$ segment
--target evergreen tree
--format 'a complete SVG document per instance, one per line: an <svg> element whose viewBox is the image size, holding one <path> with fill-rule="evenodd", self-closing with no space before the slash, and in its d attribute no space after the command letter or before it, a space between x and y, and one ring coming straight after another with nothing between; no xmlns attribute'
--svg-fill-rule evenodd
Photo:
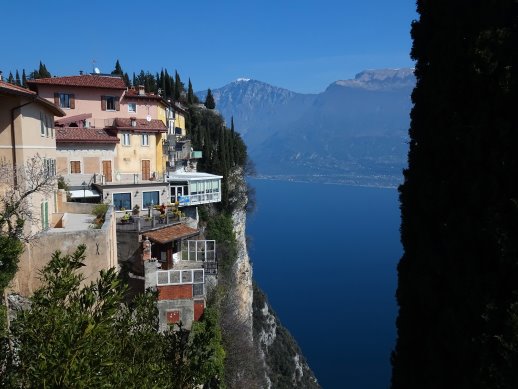
<svg viewBox="0 0 518 389"><path fill-rule="evenodd" d="M206 108L211 109L215 109L216 106L215 101L210 88L209 88L207 92L207 95L204 104Z"/></svg>
<svg viewBox="0 0 518 389"><path fill-rule="evenodd" d="M123 70L122 69L118 59L116 60L115 69L110 73L113 75L119 75L123 76L124 74Z"/></svg>
<svg viewBox="0 0 518 389"><path fill-rule="evenodd" d="M51 77L51 73L47 70L46 66L40 61L38 73L39 77L37 78L49 78Z"/></svg>
<svg viewBox="0 0 518 389"><path fill-rule="evenodd" d="M194 102L194 94L192 84L190 79L189 77L188 85L187 102L189 104L193 104Z"/></svg>
<svg viewBox="0 0 518 389"><path fill-rule="evenodd" d="M176 101L180 101L181 96L183 91L184 91L182 82L181 81L180 76L177 71L175 71L174 94L174 98Z"/></svg>
<svg viewBox="0 0 518 389"><path fill-rule="evenodd" d="M128 88L132 86L131 85L129 78L128 73L124 73L123 78L123 79L125 83L125 84Z"/></svg>
<svg viewBox="0 0 518 389"><path fill-rule="evenodd" d="M416 62L415 71L417 82L413 95L408 162L400 192L402 222L401 237L404 253L398 266L398 339L392 358L392 389L481 388L518 388L518 178L518 116L515 111L518 94L518 72L517 59L518 31L516 2L512 0L497 2L429 1L417 0L417 9L421 18L412 25L412 57Z"/></svg>
<svg viewBox="0 0 518 389"><path fill-rule="evenodd" d="M15 82L12 72L9 72L8 81L8 83L15 84Z"/></svg>
<svg viewBox="0 0 518 389"><path fill-rule="evenodd" d="M136 76L134 71L133 73L132 82L132 86L136 88L137 86L137 81Z"/></svg>
<svg viewBox="0 0 518 389"><path fill-rule="evenodd" d="M19 72L20 71L16 70L15 83L16 85L21 86L21 82Z"/></svg>
<svg viewBox="0 0 518 389"><path fill-rule="evenodd" d="M22 86L26 88L27 86L27 79L26 75L25 70L24 68L22 71Z"/></svg>

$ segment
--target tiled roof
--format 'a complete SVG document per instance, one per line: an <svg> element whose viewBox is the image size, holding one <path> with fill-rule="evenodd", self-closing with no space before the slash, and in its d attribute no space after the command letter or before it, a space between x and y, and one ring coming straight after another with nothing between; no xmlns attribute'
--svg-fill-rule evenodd
<svg viewBox="0 0 518 389"><path fill-rule="evenodd" d="M124 96L124 98L128 98L135 99L133 98L140 99L147 99L162 100L162 97L158 95L152 94L147 93L143 95L139 95L137 90L132 89L128 89L130 90L127 90Z"/></svg>
<svg viewBox="0 0 518 389"><path fill-rule="evenodd" d="M126 86L122 78L118 76L96 75L80 75L76 76L55 77L27 80L27 84L30 86L37 85L56 85L63 86L86 87L106 88L113 89L126 89Z"/></svg>
<svg viewBox="0 0 518 389"><path fill-rule="evenodd" d="M56 127L56 143L104 143L102 144L110 143L114 144L120 142L117 136L110 134L106 129L71 127Z"/></svg>
<svg viewBox="0 0 518 389"><path fill-rule="evenodd" d="M31 99L47 108L50 111L56 116L62 117L66 115L64 111L50 102L38 96L36 92L26 89L20 86L14 85L4 81L0 81L0 94L4 94L11 95L20 96Z"/></svg>
<svg viewBox="0 0 518 389"><path fill-rule="evenodd" d="M115 118L113 126L118 130L129 130L143 132L166 132L167 128L161 120L153 119L148 122L146 119L136 119L136 126L131 126L131 119L127 118Z"/></svg>
<svg viewBox="0 0 518 389"><path fill-rule="evenodd" d="M31 97L36 95L36 93L20 86L14 85L10 83L2 81L0 81L0 91L3 91L9 94L23 95L27 96L31 96Z"/></svg>
<svg viewBox="0 0 518 389"><path fill-rule="evenodd" d="M200 232L197 230L189 227L183 224L179 224L148 232L142 235L145 236L150 240L158 243L163 244L176 240L193 236L198 234Z"/></svg>
<svg viewBox="0 0 518 389"><path fill-rule="evenodd" d="M61 119L55 121L55 124L59 126L66 126L76 122L82 121L84 120L92 117L92 113L87 113L83 114L71 116L68 116Z"/></svg>

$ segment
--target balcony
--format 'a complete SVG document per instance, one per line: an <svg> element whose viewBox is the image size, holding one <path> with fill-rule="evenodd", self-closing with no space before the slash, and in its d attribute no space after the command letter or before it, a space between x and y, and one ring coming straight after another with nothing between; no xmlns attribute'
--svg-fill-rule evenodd
<svg viewBox="0 0 518 389"><path fill-rule="evenodd" d="M139 216L135 216L131 215L127 219L123 216L117 219L116 227L117 231L133 231L137 232L146 231L156 228L161 227L178 224L180 223L180 218L172 213L168 212L163 215Z"/></svg>

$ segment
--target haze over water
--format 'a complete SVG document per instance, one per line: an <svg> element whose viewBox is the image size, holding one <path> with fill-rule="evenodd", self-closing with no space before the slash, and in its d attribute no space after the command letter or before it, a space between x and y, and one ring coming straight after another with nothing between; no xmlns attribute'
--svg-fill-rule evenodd
<svg viewBox="0 0 518 389"><path fill-rule="evenodd" d="M254 268L254 278L267 295L273 308L300 345L310 365L324 389L359 388L388 388L390 380L390 354L395 342L395 320L397 312L395 293L397 282L396 267L402 252L399 236L400 216L397 189L357 187L251 179L251 183L257 190L257 210L248 220L247 232L251 237L250 253Z"/></svg>

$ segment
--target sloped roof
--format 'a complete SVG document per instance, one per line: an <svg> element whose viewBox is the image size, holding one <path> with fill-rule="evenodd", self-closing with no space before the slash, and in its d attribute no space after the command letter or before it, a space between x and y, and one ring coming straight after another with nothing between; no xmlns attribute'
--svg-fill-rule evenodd
<svg viewBox="0 0 518 389"><path fill-rule="evenodd" d="M136 119L136 126L132 126L131 123L132 119L128 118L116 118L112 126L118 130L128 130L142 132L167 132L167 128L161 120L153 119L148 122L146 119Z"/></svg>
<svg viewBox="0 0 518 389"><path fill-rule="evenodd" d="M56 116L62 117L66 115L66 114L63 110L52 103L38 96L36 92L27 89L20 86L14 85L4 81L0 81L0 94L24 97L30 99L34 99L34 101L42 105L50 111Z"/></svg>
<svg viewBox="0 0 518 389"><path fill-rule="evenodd" d="M147 93L143 95L139 95L138 93L139 92L134 89L128 89L123 97L127 99L129 98L134 99L142 99L159 100L159 101L163 100L161 96L153 94Z"/></svg>
<svg viewBox="0 0 518 389"><path fill-rule="evenodd" d="M194 229L187 226L183 224L179 224L167 227L157 230L150 231L143 234L145 236L150 240L162 244L168 243L172 241L193 236L198 234L199 230Z"/></svg>
<svg viewBox="0 0 518 389"><path fill-rule="evenodd" d="M115 144L119 142L118 137L110 133L105 129L70 127L56 127L56 143L85 143L108 144Z"/></svg>
<svg viewBox="0 0 518 389"><path fill-rule="evenodd" d="M45 85L71 86L78 87L90 87L114 89L127 89L123 79L119 76L99 75L92 75L88 74L86 75L56 77L35 79L27 80L27 84L30 86Z"/></svg>

